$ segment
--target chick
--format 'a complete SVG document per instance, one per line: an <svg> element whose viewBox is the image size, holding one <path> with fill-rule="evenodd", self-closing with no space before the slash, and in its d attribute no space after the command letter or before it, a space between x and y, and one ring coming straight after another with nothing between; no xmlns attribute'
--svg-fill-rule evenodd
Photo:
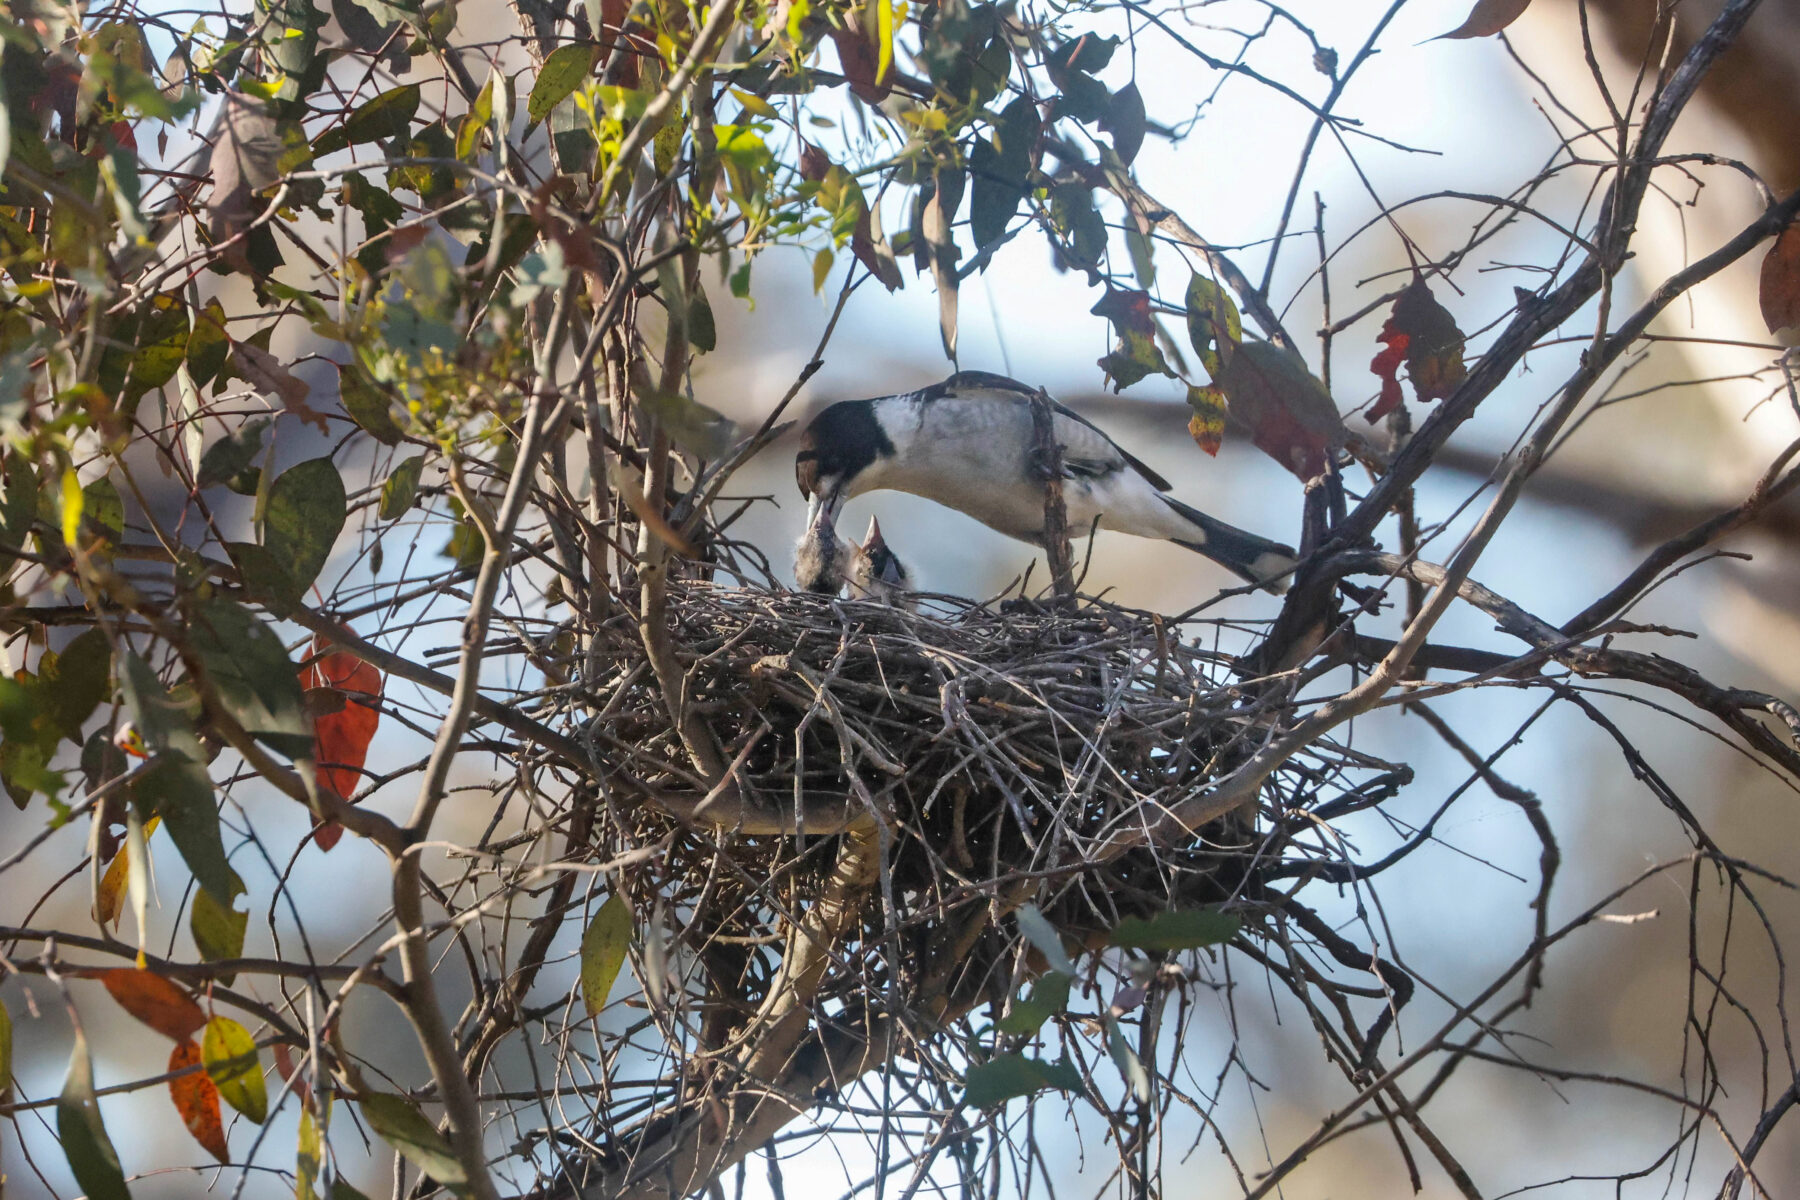
<svg viewBox="0 0 1800 1200"><path fill-rule="evenodd" d="M850 597L914 611L917 603L910 594L912 587L910 573L884 539L877 520L872 517L868 533L863 543L851 557L847 570L847 579Z"/></svg>

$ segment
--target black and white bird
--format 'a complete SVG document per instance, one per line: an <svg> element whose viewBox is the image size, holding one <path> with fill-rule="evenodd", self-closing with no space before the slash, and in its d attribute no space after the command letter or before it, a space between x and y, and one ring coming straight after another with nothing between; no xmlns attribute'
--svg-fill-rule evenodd
<svg viewBox="0 0 1800 1200"><path fill-rule="evenodd" d="M1044 488L1033 467L1036 442L1031 404L1036 391L1006 377L984 372L964 372L915 392L831 404L804 431L796 461L796 483L809 501L808 540L821 530L836 546L834 521L843 504L857 495L883 488L914 493L963 512L1002 533L1038 545L1043 541ZM1251 582L1279 592L1296 563L1294 549L1222 522L1165 494L1170 484L1080 415L1053 404L1053 432L1063 451L1064 498L1070 531L1078 535L1094 527L1167 540L1204 555Z"/></svg>

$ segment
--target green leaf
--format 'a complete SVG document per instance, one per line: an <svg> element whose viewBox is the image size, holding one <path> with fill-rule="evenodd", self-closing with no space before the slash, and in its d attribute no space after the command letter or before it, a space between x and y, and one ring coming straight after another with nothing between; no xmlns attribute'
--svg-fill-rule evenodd
<svg viewBox="0 0 1800 1200"><path fill-rule="evenodd" d="M978 250L1001 237L1028 193L1031 156L1043 130L1036 106L1027 97L1019 97L1003 111L992 141L977 139L969 161L971 181L971 231Z"/></svg>
<svg viewBox="0 0 1800 1200"><path fill-rule="evenodd" d="M1094 204L1093 190L1085 184L1076 182L1057 185L1050 193L1052 219L1057 229L1068 237L1070 254L1075 266L1088 270L1095 268L1105 252L1107 241L1106 227Z"/></svg>
<svg viewBox="0 0 1800 1200"><path fill-rule="evenodd" d="M253 1123L261 1125L267 1118L267 1093L257 1049L251 1035L240 1023L226 1017L213 1017L205 1027L202 1040L202 1061L208 1075L217 1087L221 1098Z"/></svg>
<svg viewBox="0 0 1800 1200"><path fill-rule="evenodd" d="M1112 134L1115 153L1123 165L1129 166L1140 151L1147 129L1145 105L1134 81L1113 95L1099 124L1101 129Z"/></svg>
<svg viewBox="0 0 1800 1200"><path fill-rule="evenodd" d="M186 358L189 374L197 387L203 387L213 380L229 354L229 341L226 331L226 315L220 302L215 298L207 302L203 309L194 314L186 349Z"/></svg>
<svg viewBox="0 0 1800 1200"><path fill-rule="evenodd" d="M420 103L422 90L418 84L409 84L380 93L352 112L342 125L325 131L312 144L314 155L323 155L353 146L408 136Z"/></svg>
<svg viewBox="0 0 1800 1200"><path fill-rule="evenodd" d="M285 76L275 94L279 100L296 100L306 89L302 79L314 64L319 28L325 23L324 15L313 8L310 0L257 0L258 14L266 14L269 20L261 29L264 55Z"/></svg>
<svg viewBox="0 0 1800 1200"><path fill-rule="evenodd" d="M703 352L709 352L715 349L717 344L717 335L714 315L704 291L697 286L694 291L688 309L687 317L689 342L694 349Z"/></svg>
<svg viewBox="0 0 1800 1200"><path fill-rule="evenodd" d="M1241 316L1231 296L1210 277L1195 273L1190 278L1185 297L1189 338L1202 364L1216 382L1223 366L1243 340Z"/></svg>
<svg viewBox="0 0 1800 1200"><path fill-rule="evenodd" d="M580 991L588 1016L593 1017L602 1010L624 962L633 931L631 911L623 898L614 894L600 907L584 932L580 950Z"/></svg>
<svg viewBox="0 0 1800 1200"><path fill-rule="evenodd" d="M44 715L63 737L79 745L82 741L82 726L109 692L112 657L111 646L101 628L91 628L78 636L56 655L46 653L40 663L38 685L35 690Z"/></svg>
<svg viewBox="0 0 1800 1200"><path fill-rule="evenodd" d="M290 599L297 603L322 570L347 518L347 497L342 480L329 458L317 458L294 465L275 479L270 486L264 517L263 545L285 566L292 587L298 591Z"/></svg>
<svg viewBox="0 0 1800 1200"><path fill-rule="evenodd" d="M90 530L115 543L122 539L124 531L124 505L117 488L108 477L102 476L81 489L82 501L81 514L84 523Z"/></svg>
<svg viewBox="0 0 1800 1200"><path fill-rule="evenodd" d="M704 459L717 459L737 440L737 428L735 422L707 406L678 393L663 393L646 389L636 394L640 407L656 417L670 437L681 447Z"/></svg>
<svg viewBox="0 0 1800 1200"><path fill-rule="evenodd" d="M1068 1000L1071 982L1069 975L1053 971L1044 975L1034 984L1029 998L1016 999L1008 1012L995 1026L1000 1032L1010 1034L1029 1034L1035 1032L1049 1019L1065 1010Z"/></svg>
<svg viewBox="0 0 1800 1200"><path fill-rule="evenodd" d="M1015 915L1021 931L1031 944L1043 954L1050 968L1072 978L1077 974L1076 968L1063 946L1061 937L1036 906L1028 903L1022 906Z"/></svg>
<svg viewBox="0 0 1800 1200"><path fill-rule="evenodd" d="M247 597L278 615L288 611L302 599L304 589L295 584L284 563L265 547L253 543L226 542L225 549L236 567Z"/></svg>
<svg viewBox="0 0 1800 1200"><path fill-rule="evenodd" d="M251 735L290 758L307 758L313 754L313 736L298 675L279 636L246 608L217 594L190 607L187 617L191 643L227 712Z"/></svg>
<svg viewBox="0 0 1800 1200"><path fill-rule="evenodd" d="M404 515L412 506L416 497L424 456L418 455L404 461L393 470L383 485L379 507L379 516L384 520L394 520Z"/></svg>
<svg viewBox="0 0 1800 1200"><path fill-rule="evenodd" d="M391 403L388 394L372 382L355 366L338 365L341 401L346 412L356 424L382 444L389 446L397 445L403 439L403 432L391 416Z"/></svg>
<svg viewBox="0 0 1800 1200"><path fill-rule="evenodd" d="M359 1099L362 1111L370 1126L403 1157L439 1183L447 1185L459 1185L467 1182L464 1169L447 1142L413 1104L401 1096L383 1093L370 1093Z"/></svg>
<svg viewBox="0 0 1800 1200"><path fill-rule="evenodd" d="M155 295L113 330L110 344L101 357L95 380L106 395L116 396L119 409L129 415L145 393L170 381L186 355L190 334L186 307L179 295L168 293Z"/></svg>
<svg viewBox="0 0 1800 1200"><path fill-rule="evenodd" d="M310 1108L302 1106L298 1130L296 1153L296 1200L317 1200L315 1185L319 1177L324 1158L323 1138Z"/></svg>
<svg viewBox="0 0 1800 1200"><path fill-rule="evenodd" d="M262 449L264 435L272 420L266 417L256 417L248 420L232 433L215 441L202 455L195 485L201 489L227 483L247 470Z"/></svg>
<svg viewBox="0 0 1800 1200"><path fill-rule="evenodd" d="M417 26L424 24L424 18L419 5L409 0L397 3L392 0L355 0L355 3L384 25L401 22Z"/></svg>
<svg viewBox="0 0 1800 1200"><path fill-rule="evenodd" d="M201 956L205 961L214 962L238 958L242 956L249 914L237 911L232 903L222 904L208 890L202 889L195 894L190 907L190 933ZM233 896L241 894L245 891L240 880L234 874ZM236 976L232 974L220 974L220 981L229 987Z"/></svg>
<svg viewBox="0 0 1800 1200"><path fill-rule="evenodd" d="M333 1179L330 1190L330 1200L369 1200L367 1195L343 1180L340 1176Z"/></svg>
<svg viewBox="0 0 1800 1200"><path fill-rule="evenodd" d="M1046 65L1052 72L1077 71L1091 74L1106 68L1121 41L1117 36L1097 37L1091 34L1084 34L1057 47L1046 56Z"/></svg>
<svg viewBox="0 0 1800 1200"><path fill-rule="evenodd" d="M75 1028L73 1050L66 1082L57 1104L57 1124L59 1140L76 1181L91 1200L129 1200L129 1192L117 1154L105 1130L95 1094L88 1046L80 1027Z"/></svg>
<svg viewBox="0 0 1800 1200"><path fill-rule="evenodd" d="M14 555L23 548L37 514L38 483L32 464L20 455L9 455L4 466L4 485L0 492L0 570L9 566Z"/></svg>
<svg viewBox="0 0 1800 1200"><path fill-rule="evenodd" d="M534 124L542 122L556 105L571 95L592 72L598 60L598 47L571 43L558 48L546 58L528 98L527 111L530 122Z"/></svg>
<svg viewBox="0 0 1800 1200"><path fill-rule="evenodd" d="M964 1104L990 1109L1014 1098L1026 1096L1049 1087L1078 1092L1083 1085L1079 1070L1065 1059L1052 1063L1009 1052L970 1068L965 1077Z"/></svg>
<svg viewBox="0 0 1800 1200"><path fill-rule="evenodd" d="M1168 951L1188 949L1227 942L1239 932L1242 922L1237 916L1224 913L1215 908L1164 911L1149 918L1128 917L1120 921L1110 939L1110 944L1117 947L1151 951Z"/></svg>
<svg viewBox="0 0 1800 1200"><path fill-rule="evenodd" d="M149 666L136 654L126 654L119 672L120 685L140 736L159 759L132 780L132 796L143 816L158 815L197 881L221 903L229 906L238 881L225 856L212 786L204 765L206 756L185 709L164 689Z"/></svg>
<svg viewBox="0 0 1800 1200"><path fill-rule="evenodd" d="M1150 1079L1138 1056L1125 1037L1123 1028L1117 1020L1109 1017L1106 1022L1108 1051L1131 1089L1134 1099L1140 1104L1148 1104L1150 1097Z"/></svg>

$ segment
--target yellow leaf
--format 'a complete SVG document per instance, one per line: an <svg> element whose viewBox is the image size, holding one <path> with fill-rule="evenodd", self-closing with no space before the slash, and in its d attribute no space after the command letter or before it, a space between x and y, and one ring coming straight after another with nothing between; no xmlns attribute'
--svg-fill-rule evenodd
<svg viewBox="0 0 1800 1200"><path fill-rule="evenodd" d="M875 80L877 84L885 81L892 63L897 0L875 0L877 13L877 32L878 62Z"/></svg>
<svg viewBox="0 0 1800 1200"><path fill-rule="evenodd" d="M135 824L135 813L128 810L128 829L127 842L110 862L100 881L96 902L95 916L98 924L116 927L123 910L123 897L130 891L141 929L146 912L148 871L132 872L133 833L130 826ZM136 837L140 853L144 843L155 830L161 818L153 815L141 828ZM145 903L139 904L139 889L144 891Z"/></svg>
<svg viewBox="0 0 1800 1200"><path fill-rule="evenodd" d="M62 480L62 529L65 543L72 548L76 546L84 502L83 489L73 468L65 470Z"/></svg>
<svg viewBox="0 0 1800 1200"><path fill-rule="evenodd" d="M253 1123L262 1124L267 1116L266 1088L255 1044L247 1030L236 1021L223 1017L213 1017L204 1029L201 1053L206 1072L217 1086L219 1094L224 1100Z"/></svg>
<svg viewBox="0 0 1800 1200"><path fill-rule="evenodd" d="M621 896L613 895L600 908L584 933L580 949L580 989L585 1008L590 1016L596 1015L604 1006L625 958L632 931L632 920L629 908Z"/></svg>

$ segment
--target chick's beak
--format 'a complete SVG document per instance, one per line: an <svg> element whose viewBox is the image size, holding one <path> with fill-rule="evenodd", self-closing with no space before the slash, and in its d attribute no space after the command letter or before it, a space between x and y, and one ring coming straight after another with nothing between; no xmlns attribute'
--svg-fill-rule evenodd
<svg viewBox="0 0 1800 1200"><path fill-rule="evenodd" d="M886 545L877 519L872 515L868 532L863 543L863 550L872 555L879 549L885 549Z"/></svg>
<svg viewBox="0 0 1800 1200"><path fill-rule="evenodd" d="M822 526L834 527L837 515L844 502L839 488L834 487L829 489L821 489L813 492L809 500L807 525L809 530L816 530Z"/></svg>

